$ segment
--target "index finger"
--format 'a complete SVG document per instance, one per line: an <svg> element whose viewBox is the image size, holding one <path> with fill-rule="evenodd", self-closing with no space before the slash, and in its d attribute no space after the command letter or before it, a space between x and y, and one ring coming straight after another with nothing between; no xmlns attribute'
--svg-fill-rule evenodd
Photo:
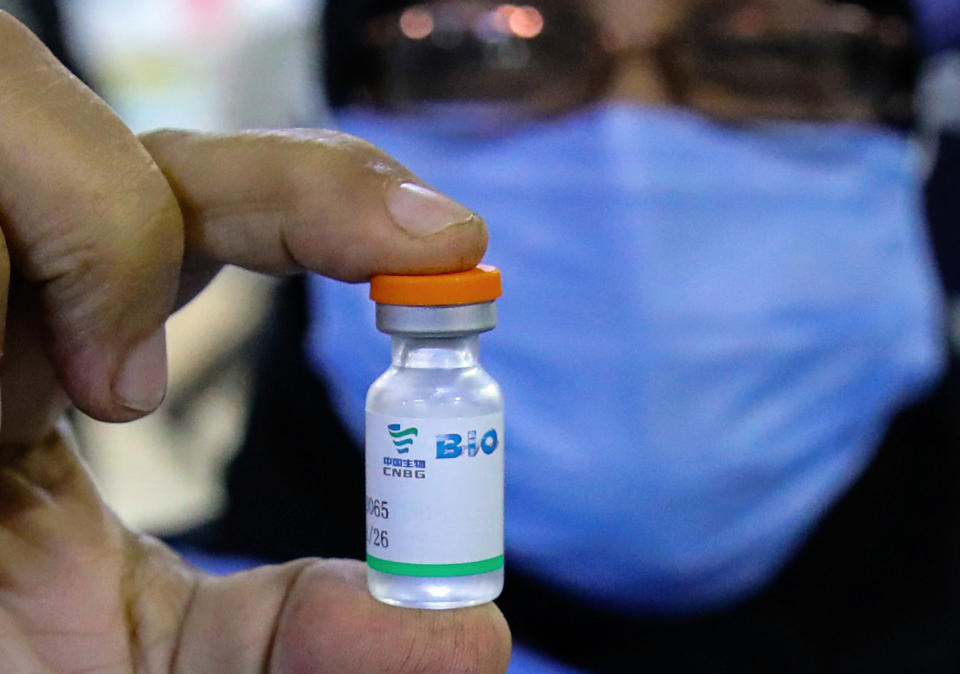
<svg viewBox="0 0 960 674"><path fill-rule="evenodd" d="M487 244L486 225L478 215L425 185L406 168L375 147L349 135L330 131L297 129L226 136L164 130L143 135L139 138L166 176L177 197L185 223L187 254L220 263L229 263L272 274L308 270L345 281L362 281L377 273L436 273L469 269L481 260Z"/></svg>

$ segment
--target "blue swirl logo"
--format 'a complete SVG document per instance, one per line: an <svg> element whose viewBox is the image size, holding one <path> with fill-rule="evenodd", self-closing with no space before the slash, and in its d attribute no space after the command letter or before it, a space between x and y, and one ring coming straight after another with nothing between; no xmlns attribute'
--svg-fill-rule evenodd
<svg viewBox="0 0 960 674"><path fill-rule="evenodd" d="M391 424L387 426L388 432L393 439L393 443L397 449L398 453L408 453L414 437L418 436L418 429L414 427L402 429L400 424Z"/></svg>

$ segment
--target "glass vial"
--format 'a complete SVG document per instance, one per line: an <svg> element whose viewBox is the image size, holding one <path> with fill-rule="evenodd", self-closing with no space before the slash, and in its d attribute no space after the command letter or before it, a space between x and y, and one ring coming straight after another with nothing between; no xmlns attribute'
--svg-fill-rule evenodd
<svg viewBox="0 0 960 674"><path fill-rule="evenodd" d="M501 295L500 273L495 268L483 265L468 272L427 276L378 276L371 282L371 298L377 302L377 328L392 336L392 365L369 389L366 406L366 541L369 590L376 599L395 606L438 609L465 607L494 600L503 588L503 486L504 464L503 399L498 385L478 363L478 335L496 326L495 299Z"/></svg>

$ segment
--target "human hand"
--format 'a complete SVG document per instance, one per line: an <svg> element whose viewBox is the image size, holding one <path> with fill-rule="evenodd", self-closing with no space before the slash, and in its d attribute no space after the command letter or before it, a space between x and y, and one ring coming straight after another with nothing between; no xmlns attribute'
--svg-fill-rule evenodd
<svg viewBox="0 0 960 674"><path fill-rule="evenodd" d="M224 263L278 274L307 269L349 281L360 281L375 273L438 272L469 268L479 261L487 241L481 219L422 187L406 169L367 144L337 133L300 131L220 137L169 131L135 137L93 94L67 72L23 26L0 11L0 232L9 252L0 244L0 297L5 297L9 278L9 304L0 300L0 327L5 340L0 375L0 672L253 672L504 671L509 654L509 631L493 604L466 610L437 612L396 609L375 602L366 591L363 565L357 562L305 560L221 578L209 577L187 566L159 542L127 530L103 502L77 452L61 414L71 402L95 418L112 421L132 420L159 406L165 390L166 361L163 325L170 312L196 294Z"/></svg>

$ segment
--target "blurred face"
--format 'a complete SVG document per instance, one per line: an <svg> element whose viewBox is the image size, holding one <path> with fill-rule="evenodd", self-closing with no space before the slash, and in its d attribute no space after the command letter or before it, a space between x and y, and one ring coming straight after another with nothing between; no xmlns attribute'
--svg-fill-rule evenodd
<svg viewBox="0 0 960 674"><path fill-rule="evenodd" d="M756 512L796 513L790 521L770 518L771 563L809 531L808 511L795 508L796 493L810 494L816 510L849 474L848 467L867 461L874 439L852 440L851 418L869 435L890 404L875 392L898 392L936 372L939 357L938 306L919 216L912 143L889 130L845 124L719 125L711 119L628 105L605 105L538 125L516 124L505 139L476 132L484 120L454 128L466 115L456 106L422 108L400 118L362 113L346 120L345 129L396 152L427 181L477 208L492 226L490 256L511 278L516 294L501 315L510 335L494 352L528 415L508 483L514 545L544 570L565 569L556 582L582 577L585 595L655 604L638 578L662 578L661 588L679 588L759 566ZM703 1L677 4L678 0L595 0L581 3L600 25L593 33L616 33L620 39L599 41L618 64L614 78L662 79L671 90L670 104L738 122L772 119L875 121L895 99L887 83L904 33L850 7L840 10L812 0ZM497 20L516 11L497 2L475 3L462 28L432 37L456 2L420 5L431 21L412 22L410 40L396 40L394 93L403 85L424 96L476 102L479 91L535 105L548 83L581 74L582 44L567 39L573 25L548 12L561 0L521 0L542 12L542 31L536 38L519 23ZM555 445L541 431L561 417L578 419L563 435L569 446L590 446L591 438L576 429L605 428L609 447L631 447L631 461L616 453L569 465L563 480L543 480L543 467L556 459ZM603 536L566 535L573 520L605 522L601 529L632 532L618 555L595 555ZM375 353L344 335L338 361L354 366L356 353ZM574 575L562 566L571 558L589 560ZM723 532L723 553L704 531ZM378 372L358 376L358 390ZM543 385L546 371L559 385Z"/></svg>

